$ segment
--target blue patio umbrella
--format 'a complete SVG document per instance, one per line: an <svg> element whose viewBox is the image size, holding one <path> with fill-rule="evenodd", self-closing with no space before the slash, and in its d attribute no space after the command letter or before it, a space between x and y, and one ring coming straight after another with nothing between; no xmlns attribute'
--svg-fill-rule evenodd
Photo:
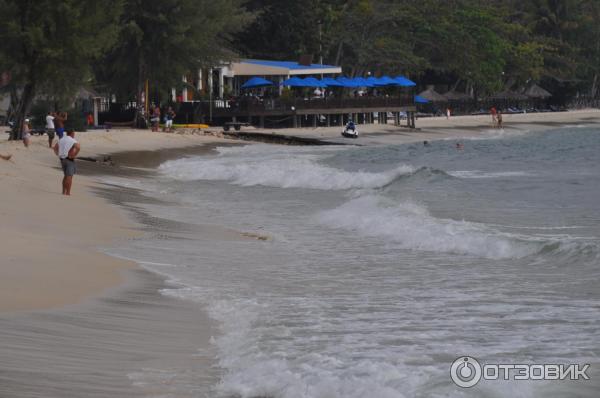
<svg viewBox="0 0 600 398"><path fill-rule="evenodd" d="M415 103L424 104L431 102L425 98L418 95L415 95L414 100Z"/></svg>
<svg viewBox="0 0 600 398"><path fill-rule="evenodd" d="M269 86L273 85L273 82L270 81L260 77L253 77L241 86L242 89L246 89L253 88Z"/></svg>
<svg viewBox="0 0 600 398"><path fill-rule="evenodd" d="M313 77L308 77L304 79L302 79L303 81L304 87L313 87L322 88L327 86L326 84Z"/></svg>
<svg viewBox="0 0 600 398"><path fill-rule="evenodd" d="M378 79L377 87L378 86L398 86L399 84L396 80L391 78L388 76L383 76Z"/></svg>
<svg viewBox="0 0 600 398"><path fill-rule="evenodd" d="M336 82L337 81L342 84L342 87L349 88L354 88L358 87L354 81L344 76L340 76L336 78Z"/></svg>
<svg viewBox="0 0 600 398"><path fill-rule="evenodd" d="M353 79L356 83L358 88L359 87L374 87L374 84L371 83L367 81L368 80L361 77L356 77Z"/></svg>
<svg viewBox="0 0 600 398"><path fill-rule="evenodd" d="M323 83L328 87L341 87L345 86L340 82L335 79L328 77L324 77L326 78L322 78L321 81Z"/></svg>
<svg viewBox="0 0 600 398"><path fill-rule="evenodd" d="M407 78L403 76L399 76L393 79L394 80L398 83L399 86L404 87L412 87L416 86L416 83Z"/></svg>
<svg viewBox="0 0 600 398"><path fill-rule="evenodd" d="M305 87L303 79L298 78L298 77L295 76L281 82L283 83L280 84L284 86L295 87Z"/></svg>
<svg viewBox="0 0 600 398"><path fill-rule="evenodd" d="M381 79L376 77L371 76L371 77L366 78L366 81L374 86L380 86L384 84L381 84Z"/></svg>

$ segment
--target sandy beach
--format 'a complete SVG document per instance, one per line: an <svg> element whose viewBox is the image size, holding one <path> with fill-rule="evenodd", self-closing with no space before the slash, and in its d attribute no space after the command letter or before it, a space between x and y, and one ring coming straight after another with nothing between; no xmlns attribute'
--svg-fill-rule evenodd
<svg viewBox="0 0 600 398"><path fill-rule="evenodd" d="M57 159L52 150L48 148L46 136L35 136L29 148L24 148L21 142L3 142L0 146L0 153L12 153L12 160L0 162L0 177L3 202L2 211L3 227L0 232L3 249L0 289L0 311L12 311L51 308L79 302L86 297L100 293L107 288L117 285L123 280L123 271L131 268L133 264L101 254L97 248L136 236L135 225L121 212L90 192L95 183L93 179L79 175L75 178L73 196L66 198L60 194L61 173ZM92 132L82 133L76 137L82 144L81 156L94 157L105 153L145 149L154 150L195 146L219 140L212 137L170 135L131 130L131 131Z"/></svg>
<svg viewBox="0 0 600 398"><path fill-rule="evenodd" d="M174 370L193 369L185 374L192 380L203 374L210 379L211 353L205 352L194 356L184 351L190 346L207 346L213 331L207 316L199 307L161 296L157 291L165 284L163 279L137 267L135 263L103 254L102 248L125 244L148 231L127 210L112 204L120 202L97 176L114 173L113 165L78 161L78 167L88 171L75 177L72 197L60 195L62 174L56 155L48 148L46 136L35 136L29 148L24 148L21 142L0 142L0 154L12 153L11 161L0 160L0 189L3 200L0 212L3 226L0 232L3 250L0 271L0 355L8 359L0 369L0 396L29 396L45 392L44 396L65 396L61 384L65 377L75 380L68 387L72 396L106 396L106 390L95 390L95 383L85 384L92 378L98 386L111 385L115 377L113 396L151 396L168 393L169 376L165 375L165 384L158 387L150 385L130 374L129 379L121 377L131 369L142 367L151 369L155 363L171 363ZM388 145L428 140L465 139L502 134L517 134L575 125L597 125L600 121L600 110L588 110L559 113L504 115L504 130L493 130L489 115L418 119L416 131L385 125L359 126L361 137L357 140L345 140L340 137L340 128L260 130L249 127L248 131L292 135L360 145ZM223 138L219 128L210 128L207 132L187 131L171 134L137 130L90 131L76 134L76 138L82 145L80 156L101 159L108 155L118 167L153 168L165 160L199 151L204 146L246 142ZM207 225L199 234L207 239L235 239L235 232ZM48 371L57 357L64 359L63 365Z"/></svg>

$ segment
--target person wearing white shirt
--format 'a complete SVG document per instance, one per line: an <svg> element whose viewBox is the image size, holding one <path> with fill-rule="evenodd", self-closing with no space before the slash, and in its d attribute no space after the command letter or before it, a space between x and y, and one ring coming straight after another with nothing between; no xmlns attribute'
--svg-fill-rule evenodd
<svg viewBox="0 0 600 398"><path fill-rule="evenodd" d="M73 129L69 129L65 135L54 145L54 151L60 160L64 176L62 183L62 191L63 195L70 195L73 177L76 172L75 159L80 151L80 144L74 139L75 133Z"/></svg>
<svg viewBox="0 0 600 398"><path fill-rule="evenodd" d="M46 132L48 136L49 144L49 148L52 148L52 145L55 134L54 118L55 118L54 114L50 112L49 111L46 117Z"/></svg>

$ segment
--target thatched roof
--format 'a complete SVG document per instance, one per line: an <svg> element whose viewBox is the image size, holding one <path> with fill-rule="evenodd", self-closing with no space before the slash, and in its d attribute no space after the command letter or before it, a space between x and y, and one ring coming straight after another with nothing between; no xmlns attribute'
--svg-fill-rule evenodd
<svg viewBox="0 0 600 398"><path fill-rule="evenodd" d="M454 90L450 90L442 95L448 100L468 100L472 98L468 95L468 94L460 92Z"/></svg>
<svg viewBox="0 0 600 398"><path fill-rule="evenodd" d="M494 94L489 97L490 99L505 100L525 100L529 98L525 95L510 90L506 90Z"/></svg>
<svg viewBox="0 0 600 398"><path fill-rule="evenodd" d="M426 90L418 94L418 95L432 102L447 102L447 98L442 95L436 92L433 88L434 87L430 87Z"/></svg>
<svg viewBox="0 0 600 398"><path fill-rule="evenodd" d="M546 90L536 84L532 84L523 94L531 98L540 98L542 99L547 98L552 96L552 94Z"/></svg>

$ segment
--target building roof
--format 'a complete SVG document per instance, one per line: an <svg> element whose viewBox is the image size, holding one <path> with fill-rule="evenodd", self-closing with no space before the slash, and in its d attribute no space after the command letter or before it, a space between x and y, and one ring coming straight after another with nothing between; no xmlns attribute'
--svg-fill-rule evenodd
<svg viewBox="0 0 600 398"><path fill-rule="evenodd" d="M417 95L428 100L432 102L447 102L447 98L442 95L436 92L433 87L428 87L427 90L423 91Z"/></svg>
<svg viewBox="0 0 600 398"><path fill-rule="evenodd" d="M514 91L509 90L505 90L505 91L498 92L494 94L489 97L490 99L503 100L525 100L529 98L527 96Z"/></svg>
<svg viewBox="0 0 600 398"><path fill-rule="evenodd" d="M306 75L313 74L337 74L342 72L341 67L330 65L313 64L307 65L302 65L297 62L289 61L258 60L250 59L244 59L233 63L230 68L233 76L268 76L266 75L277 76Z"/></svg>
<svg viewBox="0 0 600 398"><path fill-rule="evenodd" d="M463 100L468 100L472 98L467 94L453 90L451 90L442 95L449 100L454 100L458 101Z"/></svg>
<svg viewBox="0 0 600 398"><path fill-rule="evenodd" d="M533 84L523 93L527 96L531 98L547 98L552 96L552 94L543 88L537 85L538 84Z"/></svg>

